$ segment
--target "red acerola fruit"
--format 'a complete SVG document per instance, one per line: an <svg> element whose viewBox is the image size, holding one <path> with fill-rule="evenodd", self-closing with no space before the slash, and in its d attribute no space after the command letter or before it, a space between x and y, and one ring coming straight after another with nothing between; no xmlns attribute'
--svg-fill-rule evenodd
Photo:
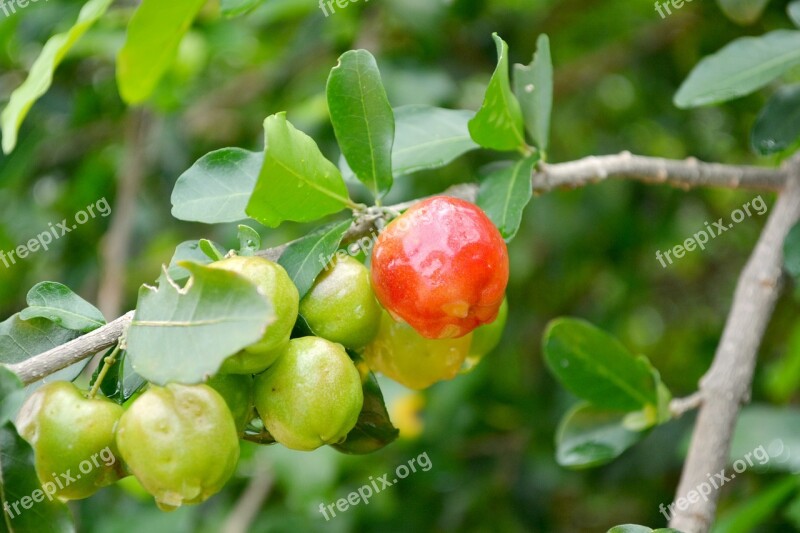
<svg viewBox="0 0 800 533"><path fill-rule="evenodd" d="M415 205L389 224L379 236L373 250L371 268L373 286L378 300L396 319L405 321L424 337L434 339L462 337L479 326L494 321L503 300L509 276L507 247L499 231L480 208L461 199L439 196L427 199Z"/></svg>

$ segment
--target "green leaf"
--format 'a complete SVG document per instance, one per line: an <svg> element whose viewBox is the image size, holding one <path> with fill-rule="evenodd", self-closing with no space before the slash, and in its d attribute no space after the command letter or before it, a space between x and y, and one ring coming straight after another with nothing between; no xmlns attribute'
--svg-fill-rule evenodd
<svg viewBox="0 0 800 533"><path fill-rule="evenodd" d="M761 375L763 379L763 390L770 400L779 403L787 403L800 387L800 322L796 322L783 346L781 357L770 362Z"/></svg>
<svg viewBox="0 0 800 533"><path fill-rule="evenodd" d="M712 533L748 533L759 530L759 526L767 526L767 530L775 530L769 527L777 512L778 508L786 502L790 496L797 493L798 487L798 478L793 475L771 483L756 494L749 497L742 503L728 510L722 514L712 528Z"/></svg>
<svg viewBox="0 0 800 533"><path fill-rule="evenodd" d="M240 247L239 254L243 256L251 256L261 249L261 238L258 232L249 226L245 225L238 225L238 239L240 243Z"/></svg>
<svg viewBox="0 0 800 533"><path fill-rule="evenodd" d="M390 190L393 182L392 165L392 150L395 134L395 119L384 88L375 58L367 50L353 50L345 53L339 59L338 65L331 70L327 85L327 99L334 131L343 155L356 176L361 181L379 198Z"/></svg>
<svg viewBox="0 0 800 533"><path fill-rule="evenodd" d="M609 529L607 533L684 533L676 529L670 528L660 528L654 530L648 527L639 525L629 524L614 526L613 528Z"/></svg>
<svg viewBox="0 0 800 533"><path fill-rule="evenodd" d="M132 17L128 26L126 41L118 54L116 77L122 99L129 104L138 104L144 101L150 96L176 55L179 44L206 0L172 0L168 2L161 0L142 0Z"/></svg>
<svg viewBox="0 0 800 533"><path fill-rule="evenodd" d="M0 425L5 424L12 416L11 409L7 409L7 406L5 405L6 399L14 393L22 390L23 385L19 378L15 374L5 367L0 364Z"/></svg>
<svg viewBox="0 0 800 533"><path fill-rule="evenodd" d="M130 357L123 351L118 355L116 360L107 373L101 385L100 389L105 397L120 404L122 404L144 387L147 382L144 378L136 373L133 369ZM90 386L93 386L103 366L101 363L96 369L91 379ZM114 349L110 349L103 357L103 359L111 353Z"/></svg>
<svg viewBox="0 0 800 533"><path fill-rule="evenodd" d="M788 4L787 9L787 13L790 18L795 25L795 26L800 27L800 0L795 0Z"/></svg>
<svg viewBox="0 0 800 533"><path fill-rule="evenodd" d="M626 413L598 408L587 403L583 403L576 406L565 415L560 424L556 436L556 458L559 465L575 469L594 467L610 462L643 438L646 432L633 431L625 427L623 421Z"/></svg>
<svg viewBox="0 0 800 533"><path fill-rule="evenodd" d="M64 285L54 282L41 282L33 287L28 293L27 298L28 307L20 313L20 318L27 320L38 317L47 319L66 329L82 332L88 332L98 328L106 323L105 319L100 311L77 295Z"/></svg>
<svg viewBox="0 0 800 533"><path fill-rule="evenodd" d="M800 31L778 30L756 37L746 37L735 40L716 53L703 59L693 70L681 86L674 99L675 104L681 108L695 107L727 101L750 93L762 87L800 63Z"/></svg>
<svg viewBox="0 0 800 533"><path fill-rule="evenodd" d="M372 453L383 448L397 439L399 431L391 422L380 387L373 373L371 371L363 384L364 404L355 427L349 433L344 441L330 446L342 453L360 455Z"/></svg>
<svg viewBox="0 0 800 533"><path fill-rule="evenodd" d="M0 324L0 363L7 364L19 363L55 347L66 343L79 336L79 332L64 328L45 318L32 318L24 321L18 313Z"/></svg>
<svg viewBox="0 0 800 533"><path fill-rule="evenodd" d="M263 335L266 327L275 320L271 303L257 291L256 286L237 274L182 261L179 265L190 271L191 278L184 288L177 287L164 272L160 278L158 288L142 286L136 311L127 335L127 351L132 360L133 369L149 381L162 385L170 381L187 384L200 383L216 372L226 358L259 340Z"/></svg>
<svg viewBox="0 0 800 533"><path fill-rule="evenodd" d="M200 247L200 241L196 240L192 240L183 242L179 244L169 264L167 274L173 281L180 282L190 277L189 271L177 264L183 261L187 261L198 264L205 265L211 264L213 261ZM217 243L213 243L214 248L222 257L226 253L225 249Z"/></svg>
<svg viewBox="0 0 800 533"><path fill-rule="evenodd" d="M725 15L731 20L741 25L748 25L753 23L760 18L769 0L716 0Z"/></svg>
<svg viewBox="0 0 800 533"><path fill-rule="evenodd" d="M9 103L0 116L2 127L3 141L2 145L4 153L9 154L16 146L19 129L31 107L50 88L55 70L72 47L84 34L105 12L113 0L90 0L83 7L75 24L66 32L55 35L49 39L33 64L26 80L12 93Z"/></svg>
<svg viewBox="0 0 800 533"><path fill-rule="evenodd" d="M349 198L346 186L338 169L323 156L313 139L298 130L286 120L286 113L280 113L268 117L264 123L266 138L265 159L256 185L247 207L247 214L267 226L274 227L285 221L310 222L340 211L346 207L356 207Z"/></svg>
<svg viewBox="0 0 800 533"><path fill-rule="evenodd" d="M783 151L795 144L800 137L800 84L781 87L770 99L760 113L753 127L751 134L751 145L753 149L762 155L767 155Z"/></svg>
<svg viewBox="0 0 800 533"><path fill-rule="evenodd" d="M569 391L599 408L624 411L636 411L648 406L656 407L658 403L656 385L652 368L646 358L634 356L614 337L585 321L571 318L561 318L550 322L544 337L544 356L549 369Z"/></svg>
<svg viewBox="0 0 800 533"><path fill-rule="evenodd" d="M532 196L532 171L539 160L539 156L532 156L512 163L497 170L492 171L481 180L477 200L477 205L482 208L497 227L506 242L510 242L515 236L519 228L524 210Z"/></svg>
<svg viewBox="0 0 800 533"><path fill-rule="evenodd" d="M301 298L306 294L313 284L318 274L329 265L331 256L336 252L343 237L352 224L352 220L347 220L331 224L289 245L279 258L278 262L287 272L297 287Z"/></svg>
<svg viewBox="0 0 800 533"><path fill-rule="evenodd" d="M35 471L33 450L30 445L21 438L14 427L9 421L0 427L0 508L4 508L7 503L11 511L2 511L1 530L11 533L43 532L52 533L73 533L75 529L70 512L66 505L57 499L53 500L44 493ZM20 501L26 497L25 506ZM34 502L34 498L41 501Z"/></svg>
<svg viewBox="0 0 800 533"><path fill-rule="evenodd" d="M473 140L483 147L502 151L525 150L526 146L523 130L523 122L522 113L519 102L511 91L509 75L508 45L495 32L493 36L498 50L498 65L489 83L482 106L476 115L469 123L469 131Z"/></svg>
<svg viewBox="0 0 800 533"><path fill-rule="evenodd" d="M205 239L201 239L198 243L201 252L213 262L219 261L224 258L224 254L220 252L216 244L209 240Z"/></svg>
<svg viewBox="0 0 800 533"><path fill-rule="evenodd" d="M795 281L796 284L800 278L800 221L791 228L783 244L784 264L784 268Z"/></svg>
<svg viewBox="0 0 800 533"><path fill-rule="evenodd" d="M532 62L526 66L518 64L514 66L514 92L519 101L524 119L526 128L534 143L541 152L546 152L549 144L549 134L553 100L553 70L549 39L546 34L541 34L537 41L537 51L534 55Z"/></svg>
<svg viewBox="0 0 800 533"><path fill-rule="evenodd" d="M230 18L242 15L250 11L262 3L263 0L221 0L220 2L221 14L225 17Z"/></svg>
<svg viewBox="0 0 800 533"><path fill-rule="evenodd" d="M234 222L247 218L246 207L255 186L263 161L263 153L251 152L237 148L226 148L206 154L178 178L171 197L173 217L181 220L201 222L211 224Z"/></svg>
<svg viewBox="0 0 800 533"><path fill-rule="evenodd" d="M800 470L800 409L793 407L779 407L755 404L744 407L738 419L731 446L730 457L730 465L740 460L746 463L748 471L776 471L796 473Z"/></svg>

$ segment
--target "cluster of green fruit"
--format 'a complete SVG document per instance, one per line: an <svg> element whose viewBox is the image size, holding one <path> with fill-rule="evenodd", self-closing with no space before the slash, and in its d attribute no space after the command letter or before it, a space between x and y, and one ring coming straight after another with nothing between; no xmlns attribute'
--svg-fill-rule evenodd
<svg viewBox="0 0 800 533"><path fill-rule="evenodd" d="M42 483L52 483L100 450L111 449L118 460L81 473L56 494L63 499L83 498L131 473L165 510L203 501L220 490L233 473L239 457L239 439L256 416L275 441L291 449L306 451L342 442L356 424L364 402L363 383L369 368L412 388L421 389L470 369L499 342L508 312L504 296L508 275L508 258L504 241L484 213L474 205L450 198L437 197L419 203L387 226L374 245L370 270L353 257L340 256L333 260L302 299L286 271L277 263L258 257L232 256L210 266L231 271L251 281L272 304L276 318L259 341L225 360L218 374L202 385L167 384L164 388L153 384L121 406L103 398L89 398L69 382L56 382L43 386L28 399L16 420L20 433L34 448L37 472ZM299 329L311 333L292 338ZM367 364L357 365L349 353Z"/></svg>

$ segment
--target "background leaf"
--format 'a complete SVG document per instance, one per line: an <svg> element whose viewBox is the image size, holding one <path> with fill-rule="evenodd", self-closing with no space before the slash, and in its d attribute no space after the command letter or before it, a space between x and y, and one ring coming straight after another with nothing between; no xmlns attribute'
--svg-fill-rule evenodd
<svg viewBox="0 0 800 533"><path fill-rule="evenodd" d="M393 426L388 413L380 387L373 373L370 371L363 385L364 404L355 427L348 434L345 441L330 446L342 453L360 455L372 453L385 447L397 439L399 435L399 430Z"/></svg>
<svg viewBox="0 0 800 533"><path fill-rule="evenodd" d="M519 103L511 90L509 75L508 44L495 33L493 37L497 46L498 62L497 67L490 80L482 106L476 115L469 123L469 131L472 139L482 147L503 151L509 151L521 149L526 146L523 130L523 121L521 108Z"/></svg>
<svg viewBox="0 0 800 533"><path fill-rule="evenodd" d="M262 3L263 0L220 0L221 15L231 18L247 13Z"/></svg>
<svg viewBox="0 0 800 533"><path fill-rule="evenodd" d="M250 282L236 274L187 262L179 264L191 272L192 277L184 289L178 290L165 275L161 275L158 288L144 286L140 291L139 300L134 318L127 335L127 351L135 371L149 381L162 385L170 381L188 384L199 383L215 374L225 359L260 339L268 325L275 320L272 306Z"/></svg>
<svg viewBox="0 0 800 533"><path fill-rule="evenodd" d="M724 14L731 20L739 24L744 25L751 24L760 18L769 0L716 0Z"/></svg>
<svg viewBox="0 0 800 533"><path fill-rule="evenodd" d="M797 142L800 137L800 83L789 86L781 87L769 100L760 113L753 127L751 134L751 145L753 149L762 155L767 155L785 150Z"/></svg>
<svg viewBox="0 0 800 533"><path fill-rule="evenodd" d="M526 66L518 64L514 66L514 92L520 104L526 128L535 145L542 152L546 152L549 145L549 135L553 98L553 70L549 39L546 34L541 34L537 41L537 50L531 63Z"/></svg>
<svg viewBox="0 0 800 533"><path fill-rule="evenodd" d="M512 240L516 234L520 224L524 210L532 196L532 172L539 159L537 155L519 160L497 170L492 171L481 180L477 201L477 205L482 208L497 227L507 243Z"/></svg>
<svg viewBox="0 0 800 533"><path fill-rule="evenodd" d="M785 239L783 247L784 263L784 268L795 281L796 284L800 278L800 222L792 227Z"/></svg>
<svg viewBox="0 0 800 533"><path fill-rule="evenodd" d="M571 318L563 318L552 321L547 328L544 338L544 356L549 369L570 392L600 408L624 411L635 411L648 406L657 407L656 385L651 367L645 358L634 356L615 338L585 321Z"/></svg>
<svg viewBox="0 0 800 533"><path fill-rule="evenodd" d="M778 407L765 404L745 406L738 419L730 451L730 464L749 455L752 465L748 463L748 470L761 471L775 471L797 473L800 469L800 409L793 407Z"/></svg>
<svg viewBox="0 0 800 533"><path fill-rule="evenodd" d="M766 525L769 529L769 523L776 514L779 507L786 502L791 495L797 493L798 487L798 480L796 476L789 476L773 483L752 496L739 505L722 513L711 530L712 533L748 533L759 530L759 526Z"/></svg>
<svg viewBox="0 0 800 533"><path fill-rule="evenodd" d="M800 27L800 0L794 0L788 4L787 9L787 13L792 21L796 26Z"/></svg>
<svg viewBox="0 0 800 533"><path fill-rule="evenodd" d="M19 128L33 104L48 91L52 83L53 73L72 47L84 34L105 12L113 0L90 0L83 7L75 24L66 32L55 35L49 39L33 64L26 80L12 94L8 104L0 116L3 138L2 146L5 153L10 153L16 145Z"/></svg>
<svg viewBox="0 0 800 533"><path fill-rule="evenodd" d="M256 185L247 207L247 214L267 226L275 227L284 221L295 221L304 222L313 221L353 205L349 198L347 189L338 169L323 156L313 139L298 130L287 121L285 112L270 116L265 120L266 144L265 159Z"/></svg>
<svg viewBox="0 0 800 533"><path fill-rule="evenodd" d="M149 97L172 62L177 52L179 44L206 0L173 0L166 2L159 0L142 0L129 22L126 40L117 57L117 80L121 97L129 104L139 104Z"/></svg>
<svg viewBox="0 0 800 533"><path fill-rule="evenodd" d="M301 298L309 291L319 273L328 265L329 257L336 252L344 235L351 225L353 220L347 220L331 224L289 245L279 258L278 262L287 272L297 287Z"/></svg>
<svg viewBox="0 0 800 533"><path fill-rule="evenodd" d="M265 155L236 148L226 148L206 154L178 178L171 197L173 217L181 220L202 222L212 224L234 222L248 218L246 212L246 207L255 186Z"/></svg>
<svg viewBox="0 0 800 533"><path fill-rule="evenodd" d="M5 367L0 364L0 425L4 424L12 418L13 414L12 410L7 408L6 403L7 398L14 393L23 390L23 384L16 375Z"/></svg>
<svg viewBox="0 0 800 533"><path fill-rule="evenodd" d="M38 317L45 318L66 329L82 332L87 332L99 328L107 322L100 311L73 292L67 286L54 282L40 282L29 291L27 298L28 308L20 312L20 318L27 320Z"/></svg>
<svg viewBox="0 0 800 533"><path fill-rule="evenodd" d="M381 197L392 188L392 147L395 135L394 115L385 92L375 58L366 50L347 51L340 57L338 65L331 70L327 85L327 97L331 120L342 154L355 174L377 197Z"/></svg>
<svg viewBox="0 0 800 533"><path fill-rule="evenodd" d="M681 86L674 99L675 105L681 108L695 107L727 101L750 93L762 87L800 63L800 31L778 30L756 37L746 37L737 39L698 63Z"/></svg>

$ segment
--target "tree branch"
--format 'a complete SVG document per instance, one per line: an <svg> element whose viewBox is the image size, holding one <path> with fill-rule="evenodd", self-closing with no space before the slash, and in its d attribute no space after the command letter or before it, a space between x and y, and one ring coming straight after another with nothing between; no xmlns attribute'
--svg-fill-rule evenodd
<svg viewBox="0 0 800 533"><path fill-rule="evenodd" d="M790 229L800 217L800 160L794 160L783 169L792 176L774 208L754 250L739 278L730 312L711 367L700 383L700 392L703 398L675 500L685 505L675 507L670 526L688 533L707 533L713 522L720 491L714 490L705 498L697 498L693 504L688 498L689 494L708 482L708 476L723 472L728 462L731 443L736 422L741 406L750 400L751 385L759 347L781 289L783 260L783 243Z"/></svg>

